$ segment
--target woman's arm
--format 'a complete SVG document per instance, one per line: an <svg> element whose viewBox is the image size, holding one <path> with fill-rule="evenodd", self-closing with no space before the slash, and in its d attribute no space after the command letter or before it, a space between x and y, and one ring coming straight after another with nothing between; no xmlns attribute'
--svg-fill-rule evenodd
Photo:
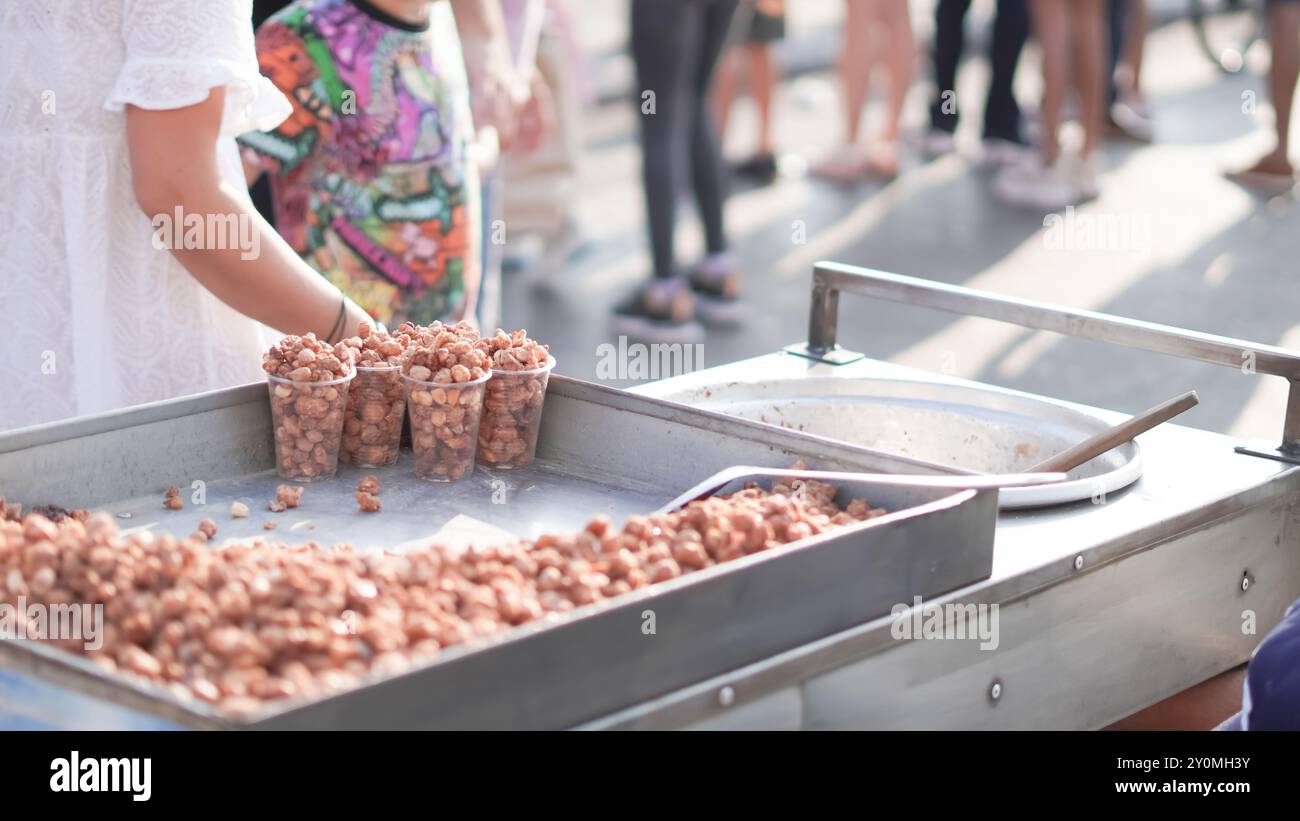
<svg viewBox="0 0 1300 821"><path fill-rule="evenodd" d="M516 112L527 101L530 90L527 77L519 73L514 65L499 0L451 0L471 89L476 127L495 127L502 150L507 150L513 141L516 127Z"/></svg>
<svg viewBox="0 0 1300 821"><path fill-rule="evenodd" d="M288 334L314 333L323 340L329 336L339 314L341 292L308 266L245 199L220 178L216 149L224 103L224 88L214 88L205 101L185 108L152 111L128 105L126 115L134 191L139 206L157 227L175 223L177 214L202 217L204 226L234 226L209 237L205 231L200 248L185 248L169 243L170 251L203 286L235 310ZM335 338L351 336L368 316L348 299L342 329ZM184 237L184 225L176 232Z"/></svg>

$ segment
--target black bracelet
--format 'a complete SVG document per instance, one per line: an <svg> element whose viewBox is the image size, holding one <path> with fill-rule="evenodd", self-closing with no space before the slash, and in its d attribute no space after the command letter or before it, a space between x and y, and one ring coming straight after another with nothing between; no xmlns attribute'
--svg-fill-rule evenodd
<svg viewBox="0 0 1300 821"><path fill-rule="evenodd" d="M340 306L338 314L327 339L326 342L330 344L334 344L337 336L345 326L345 317L347 300L346 295L341 293Z"/></svg>

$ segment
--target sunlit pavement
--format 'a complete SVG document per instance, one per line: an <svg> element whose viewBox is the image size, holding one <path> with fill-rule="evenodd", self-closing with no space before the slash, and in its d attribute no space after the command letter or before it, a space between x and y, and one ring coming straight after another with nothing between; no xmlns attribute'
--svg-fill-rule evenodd
<svg viewBox="0 0 1300 821"><path fill-rule="evenodd" d="M960 153L925 164L914 151L906 171L892 183L838 187L799 175L798 160L814 160L828 150L841 130L835 88L826 70L802 74L782 87L777 98L776 141L791 171L772 186L735 191L728 205L729 232L745 268L750 316L742 328L709 332L703 351L706 365L767 353L806 337L810 265L828 259L1300 349L1300 212L1295 199L1255 197L1222 178L1222 170L1243 164L1269 144L1266 82L1255 73L1224 77L1199 53L1187 24L1175 20L1154 30L1148 40L1144 87L1157 109L1155 144L1108 143L1102 196L1057 225L1045 225L1045 215L1003 207L987 194L988 172ZM1132 413L1193 387L1203 402L1182 420L1198 427L1271 440L1279 434L1285 393L1282 380L928 311L845 296L841 301L841 344L881 358ZM550 343L562 373L594 379L600 344L617 340L608 320L610 305L648 273L632 106L609 101L588 112L583 192L576 207L588 241L585 253L546 278L547 288L537 288L529 272L506 277L505 320ZM808 43L832 43L837 0L812 0L791 25ZM753 110L743 100L734 113L726 144L733 158L745 155L754 130ZM982 62L968 62L959 77L958 98L968 111L979 111L986 74ZM906 117L915 137L925 121L929 66L923 56ZM1018 80L1022 102L1037 99L1037 58L1032 44L1026 51ZM677 244L683 261L699 253L700 239L688 202ZM617 42L619 17L608 10L589 28L606 45ZM973 153L979 117L962 121L963 155ZM867 113L868 133L880 124L875 105ZM928 18L918 12L918 34L928 39Z"/></svg>

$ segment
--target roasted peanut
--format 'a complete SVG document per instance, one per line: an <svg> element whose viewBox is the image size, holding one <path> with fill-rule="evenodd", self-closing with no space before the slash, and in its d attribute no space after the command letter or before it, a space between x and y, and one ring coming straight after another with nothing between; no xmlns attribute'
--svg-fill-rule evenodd
<svg viewBox="0 0 1300 821"><path fill-rule="evenodd" d="M361 511L369 513L375 512L379 512L381 508L381 502L378 497L370 493L359 490L355 494L356 500Z"/></svg>
<svg viewBox="0 0 1300 821"><path fill-rule="evenodd" d="M277 486L275 501L286 508L298 508L304 489L300 486L282 484Z"/></svg>

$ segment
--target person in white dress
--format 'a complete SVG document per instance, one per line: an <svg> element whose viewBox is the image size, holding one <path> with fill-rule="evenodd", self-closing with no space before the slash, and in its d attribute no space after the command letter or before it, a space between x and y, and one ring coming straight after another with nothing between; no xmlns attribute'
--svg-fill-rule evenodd
<svg viewBox="0 0 1300 821"><path fill-rule="evenodd" d="M0 0L0 431L261 380L260 355L271 340L265 329L337 339L353 334L366 315L300 259L257 214L247 196L235 135L276 126L292 110L286 98L258 72L251 22L251 0Z"/></svg>

